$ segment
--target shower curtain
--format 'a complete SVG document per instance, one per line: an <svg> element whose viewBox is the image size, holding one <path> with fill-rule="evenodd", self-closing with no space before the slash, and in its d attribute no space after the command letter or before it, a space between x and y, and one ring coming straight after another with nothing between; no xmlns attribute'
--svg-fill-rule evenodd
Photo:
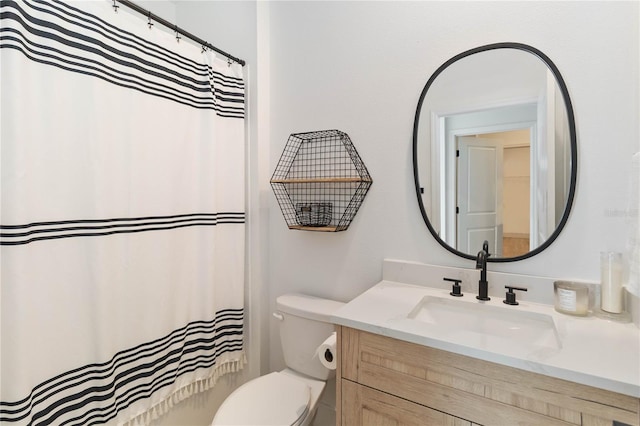
<svg viewBox="0 0 640 426"><path fill-rule="evenodd" d="M245 361L243 346L244 221L244 86L241 66L148 23L147 18L106 1L67 2L22 0L1 2L0 52L1 82L1 277L0 424L71 425L146 423L189 395L212 387L221 375L241 369Z"/></svg>

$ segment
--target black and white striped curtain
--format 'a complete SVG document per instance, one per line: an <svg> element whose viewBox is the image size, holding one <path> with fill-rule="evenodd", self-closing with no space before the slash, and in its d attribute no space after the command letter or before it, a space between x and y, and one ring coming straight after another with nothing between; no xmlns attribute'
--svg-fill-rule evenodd
<svg viewBox="0 0 640 426"><path fill-rule="evenodd" d="M219 376L243 367L244 199L244 88L241 66L148 24L146 18L122 7L115 12L111 1L1 1L0 53L1 99L1 331L0 424L70 425L146 423L183 398L214 385Z"/></svg>

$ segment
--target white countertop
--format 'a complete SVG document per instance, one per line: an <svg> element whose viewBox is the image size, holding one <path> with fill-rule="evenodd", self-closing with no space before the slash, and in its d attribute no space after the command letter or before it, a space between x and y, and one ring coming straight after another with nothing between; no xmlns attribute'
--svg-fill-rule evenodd
<svg viewBox="0 0 640 426"><path fill-rule="evenodd" d="M519 293L520 305L507 308L550 315L553 319L561 344L560 348L542 347L534 348L500 339L469 338L469 334L455 332L456 324L443 327L408 318L409 312L426 296L430 296L454 299L461 302L507 307L502 302L503 297L493 297L489 302L480 302L475 299L475 294L467 293L463 298L455 298L449 295L449 289L435 288L383 280L338 310L331 318L334 323L406 341L537 373L640 398L640 330L632 323L623 324L602 319L594 316L576 317L559 313L552 306L523 300Z"/></svg>

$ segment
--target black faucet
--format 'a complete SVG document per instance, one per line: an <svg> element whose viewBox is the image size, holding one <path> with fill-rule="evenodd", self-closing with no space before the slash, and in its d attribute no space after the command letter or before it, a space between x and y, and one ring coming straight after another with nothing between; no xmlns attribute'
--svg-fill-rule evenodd
<svg viewBox="0 0 640 426"><path fill-rule="evenodd" d="M476 269L481 269L481 273L479 283L479 287L478 296L475 297L479 300L486 301L490 300L490 298L488 295L488 283L486 275L487 271L487 259L490 255L488 247L488 241L485 240L483 244L482 250L478 252L476 262Z"/></svg>

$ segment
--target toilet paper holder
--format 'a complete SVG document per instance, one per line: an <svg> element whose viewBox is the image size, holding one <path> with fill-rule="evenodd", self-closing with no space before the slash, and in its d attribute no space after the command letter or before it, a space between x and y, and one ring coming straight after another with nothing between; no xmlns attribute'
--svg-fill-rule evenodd
<svg viewBox="0 0 640 426"><path fill-rule="evenodd" d="M315 354L319 359L321 364L325 367L331 370L335 370L337 366L336 361L336 333L334 332L318 347Z"/></svg>
<svg viewBox="0 0 640 426"><path fill-rule="evenodd" d="M328 362L330 363L333 362L334 358L334 356L330 349L327 348L325 351L324 355L324 359Z"/></svg>

